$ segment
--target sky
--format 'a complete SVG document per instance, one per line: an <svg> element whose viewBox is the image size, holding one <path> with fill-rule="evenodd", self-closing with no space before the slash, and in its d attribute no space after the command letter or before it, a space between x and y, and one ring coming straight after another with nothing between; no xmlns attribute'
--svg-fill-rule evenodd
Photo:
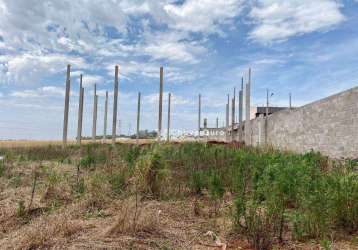
<svg viewBox="0 0 358 250"><path fill-rule="evenodd" d="M158 114L159 67L164 66L164 110L163 127L166 128L167 102L167 93L172 92L172 129L189 130L197 129L197 95L202 93L203 117L208 118L208 126L214 126L217 116L221 126L224 120L227 94L240 87L242 77L247 81L248 67L252 68L252 105L264 105L267 87L273 94L269 102L274 106L287 106L291 92L293 106L300 106L356 86L358 81L358 0L177 0L54 0L50 1L26 0L0 0L0 139L25 139L54 140L62 138L65 82L67 64L71 64L71 87L69 125L69 138L76 136L78 107L79 75L83 73L83 83L85 87L84 122L83 135L91 135L93 100L93 84L97 84L99 97L97 133L103 134L104 99L105 91L109 91L109 107L113 106L114 65L120 66L118 117L120 121L119 133L134 133L136 124L137 94L139 90L142 94L141 129L157 129ZM111 131L112 107L108 115L108 131Z"/></svg>

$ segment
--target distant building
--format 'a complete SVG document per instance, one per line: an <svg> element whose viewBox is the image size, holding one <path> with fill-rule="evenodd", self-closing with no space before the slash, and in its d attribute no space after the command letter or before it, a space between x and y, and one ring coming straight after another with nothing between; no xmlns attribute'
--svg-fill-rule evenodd
<svg viewBox="0 0 358 250"><path fill-rule="evenodd" d="M283 110L288 109L288 107L268 107L268 115L270 115L276 112ZM264 116L266 116L266 107L256 107L255 117L257 118L258 117L262 114Z"/></svg>

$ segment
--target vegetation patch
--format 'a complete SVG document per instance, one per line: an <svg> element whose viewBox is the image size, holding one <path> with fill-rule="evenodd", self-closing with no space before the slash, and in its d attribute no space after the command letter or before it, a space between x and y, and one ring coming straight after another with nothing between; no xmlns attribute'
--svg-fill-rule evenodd
<svg viewBox="0 0 358 250"><path fill-rule="evenodd" d="M77 240L73 237L82 227L73 222L90 223L91 230L103 230L98 235L111 238L132 237L131 247L158 248L161 240L167 245L188 248L203 244L205 232L218 237L222 243L225 238L229 247L245 240L253 249L294 248L295 244L313 244L328 249L343 241L355 241L358 230L358 180L357 161L333 161L315 152L300 154L277 151L269 148L233 147L218 144L184 143L180 144L155 144L138 146L126 144L110 145L93 144L63 148L59 146L2 149L0 153L6 156L6 162L0 162L0 180L2 185L0 207L13 210L4 212L1 221L10 221L10 216L25 218L28 225L20 224L5 230L6 236L0 236L0 244L8 243L6 239L22 233L22 237L9 248L49 248L72 237L68 247ZM74 204L81 204L75 216L64 215ZM41 211L37 216L31 216L32 211ZM176 206L179 201L187 206ZM37 167L32 172L30 165ZM125 244L123 249L131 246ZM104 248L113 246L103 245Z"/></svg>

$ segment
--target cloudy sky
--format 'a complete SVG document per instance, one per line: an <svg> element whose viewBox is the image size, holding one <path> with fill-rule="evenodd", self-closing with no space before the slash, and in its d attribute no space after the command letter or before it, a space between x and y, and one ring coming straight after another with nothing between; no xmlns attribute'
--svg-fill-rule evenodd
<svg viewBox="0 0 358 250"><path fill-rule="evenodd" d="M252 85L253 105L262 105L265 101L265 89L269 88L274 94L271 101L273 105L288 105L288 94L292 92L294 105L299 106L355 86L358 82L358 0L239 0L80 0L0 0L0 139L61 139L62 131L65 74L67 63L72 65L69 136L75 137L77 120L79 75L84 73L85 101L84 134L89 136L91 129L93 83L97 83L99 95L98 133L102 133L103 125L104 95L107 89L110 93L110 106L112 102L114 71L116 63L120 66L119 118L121 133L134 132L137 92L141 90L143 97L142 128L156 129L157 120L159 77L159 67L163 64L165 73L165 97L169 91L173 93L173 127L179 129L194 129L197 125L196 105L199 92L203 95L203 116L208 118L209 125L213 125L217 116L223 123L226 95L241 84L241 76L246 77L248 67L252 68Z"/></svg>

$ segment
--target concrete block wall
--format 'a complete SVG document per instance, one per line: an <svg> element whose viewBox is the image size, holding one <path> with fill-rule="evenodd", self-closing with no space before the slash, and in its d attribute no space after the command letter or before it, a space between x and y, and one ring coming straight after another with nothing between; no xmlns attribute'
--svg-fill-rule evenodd
<svg viewBox="0 0 358 250"><path fill-rule="evenodd" d="M265 118L258 118L250 121L252 138L251 139L252 145L264 144L265 140L265 132L267 131L267 143L279 149L288 150L302 153L312 150L319 151L323 154L335 158L358 158L358 87L340 93L320 100L296 109L280 111L269 116L267 120L267 129L265 127Z"/></svg>

